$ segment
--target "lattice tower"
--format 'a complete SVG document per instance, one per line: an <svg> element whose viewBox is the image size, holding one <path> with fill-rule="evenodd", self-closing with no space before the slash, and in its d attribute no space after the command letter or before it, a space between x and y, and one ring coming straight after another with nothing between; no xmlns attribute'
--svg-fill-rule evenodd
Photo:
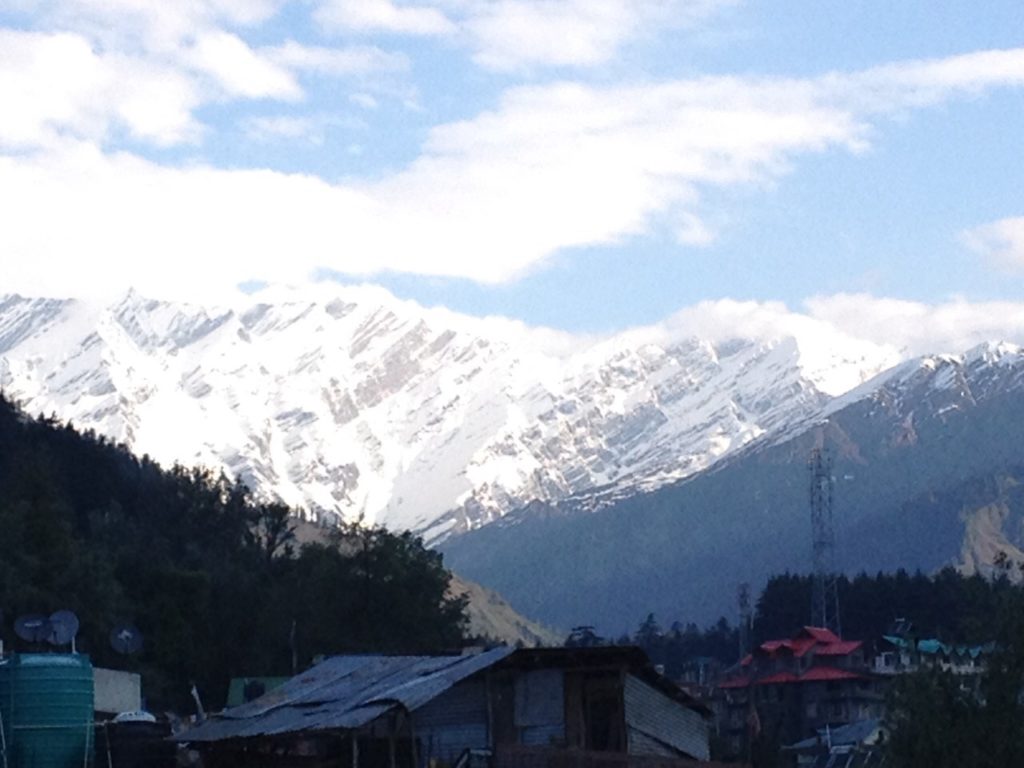
<svg viewBox="0 0 1024 768"><path fill-rule="evenodd" d="M835 539L832 506L833 486L831 457L816 447L811 453L808 463L810 478L810 505L811 509L813 566L814 572L811 619L812 625L828 629L841 636L838 590L838 579L835 566Z"/></svg>

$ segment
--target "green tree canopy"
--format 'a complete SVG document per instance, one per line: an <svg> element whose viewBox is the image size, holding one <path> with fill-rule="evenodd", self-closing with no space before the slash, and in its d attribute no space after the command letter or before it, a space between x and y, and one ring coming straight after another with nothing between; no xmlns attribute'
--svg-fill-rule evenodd
<svg viewBox="0 0 1024 768"><path fill-rule="evenodd" d="M350 525L320 543L296 547L292 511L280 504L260 502L242 485L207 470L176 466L167 470L91 433L82 434L52 418L29 419L0 393L0 607L6 616L71 609L80 617L79 649L89 653L95 663L140 671L150 708L190 708L189 690L194 681L210 709L222 705L230 677L287 674L320 655L348 652L422 652L458 649L465 629L464 599L448 596L449 577L439 554L425 548L417 537ZM145 635L144 650L136 657L117 657L107 642L109 631L122 620L135 623ZM6 622L0 632L8 648L28 649Z"/></svg>

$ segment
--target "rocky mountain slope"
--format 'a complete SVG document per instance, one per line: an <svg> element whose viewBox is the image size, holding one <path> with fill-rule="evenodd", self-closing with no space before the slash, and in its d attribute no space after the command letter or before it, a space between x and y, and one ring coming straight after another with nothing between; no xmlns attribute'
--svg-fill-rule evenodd
<svg viewBox="0 0 1024 768"><path fill-rule="evenodd" d="M471 636L491 641L500 641L510 645L520 645L526 647L548 647L561 645L568 635L568 631L551 628L529 619L516 612L501 595L492 590L453 574L450 590L452 594L464 596L468 599L466 610L468 622L468 631Z"/></svg>
<svg viewBox="0 0 1024 768"><path fill-rule="evenodd" d="M507 320L470 318L401 301L377 288L325 286L314 292L260 294L220 308L159 302L131 293L108 305L71 300L0 297L0 386L32 413L51 413L123 443L161 462L220 467L260 493L306 509L312 517L360 518L396 529L413 529L434 541L481 526L533 500L552 502L583 494L599 505L695 474L760 437L811 417L832 399L896 362L894 352L816 327L737 338L699 339L684 329L646 328L603 339L581 339L529 328Z"/></svg>
<svg viewBox="0 0 1024 768"><path fill-rule="evenodd" d="M921 568L928 571L951 563L990 574L1000 560L1019 571L1024 547L1024 496L1019 487L1024 480L1024 352L1008 344L983 345L961 356L936 356L907 361L825 406L819 414L748 446L704 473L648 493L621 499L592 514L575 514L587 498L531 507L505 517L502 522L445 543L446 562L464 574L499 590L519 609L541 620L560 624L597 623L612 633L631 628L651 610L664 619L710 621L722 614L732 615L737 584L750 581L757 589L769 574L811 568L807 456L813 447L825 448L833 458L835 524L838 566L847 572Z"/></svg>

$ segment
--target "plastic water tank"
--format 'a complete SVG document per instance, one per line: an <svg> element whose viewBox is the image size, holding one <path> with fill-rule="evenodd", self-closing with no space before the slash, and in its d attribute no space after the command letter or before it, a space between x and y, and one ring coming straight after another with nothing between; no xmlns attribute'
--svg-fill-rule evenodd
<svg viewBox="0 0 1024 768"><path fill-rule="evenodd" d="M0 661L0 715L3 719L3 734L8 768L81 768L92 764L94 680L92 666L87 656L72 654L17 654Z"/></svg>

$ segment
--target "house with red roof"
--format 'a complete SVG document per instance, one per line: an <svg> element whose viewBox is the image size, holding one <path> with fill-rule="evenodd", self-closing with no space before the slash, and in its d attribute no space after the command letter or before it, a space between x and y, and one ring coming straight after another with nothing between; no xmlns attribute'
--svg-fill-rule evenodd
<svg viewBox="0 0 1024 768"><path fill-rule="evenodd" d="M729 749L738 755L743 754L748 740L754 735L763 734L780 744L789 744L814 735L820 730L882 716L884 700L884 680L872 672L862 641L843 640L828 629L813 627L804 627L791 638L767 641L742 660L717 687L719 730Z"/></svg>

